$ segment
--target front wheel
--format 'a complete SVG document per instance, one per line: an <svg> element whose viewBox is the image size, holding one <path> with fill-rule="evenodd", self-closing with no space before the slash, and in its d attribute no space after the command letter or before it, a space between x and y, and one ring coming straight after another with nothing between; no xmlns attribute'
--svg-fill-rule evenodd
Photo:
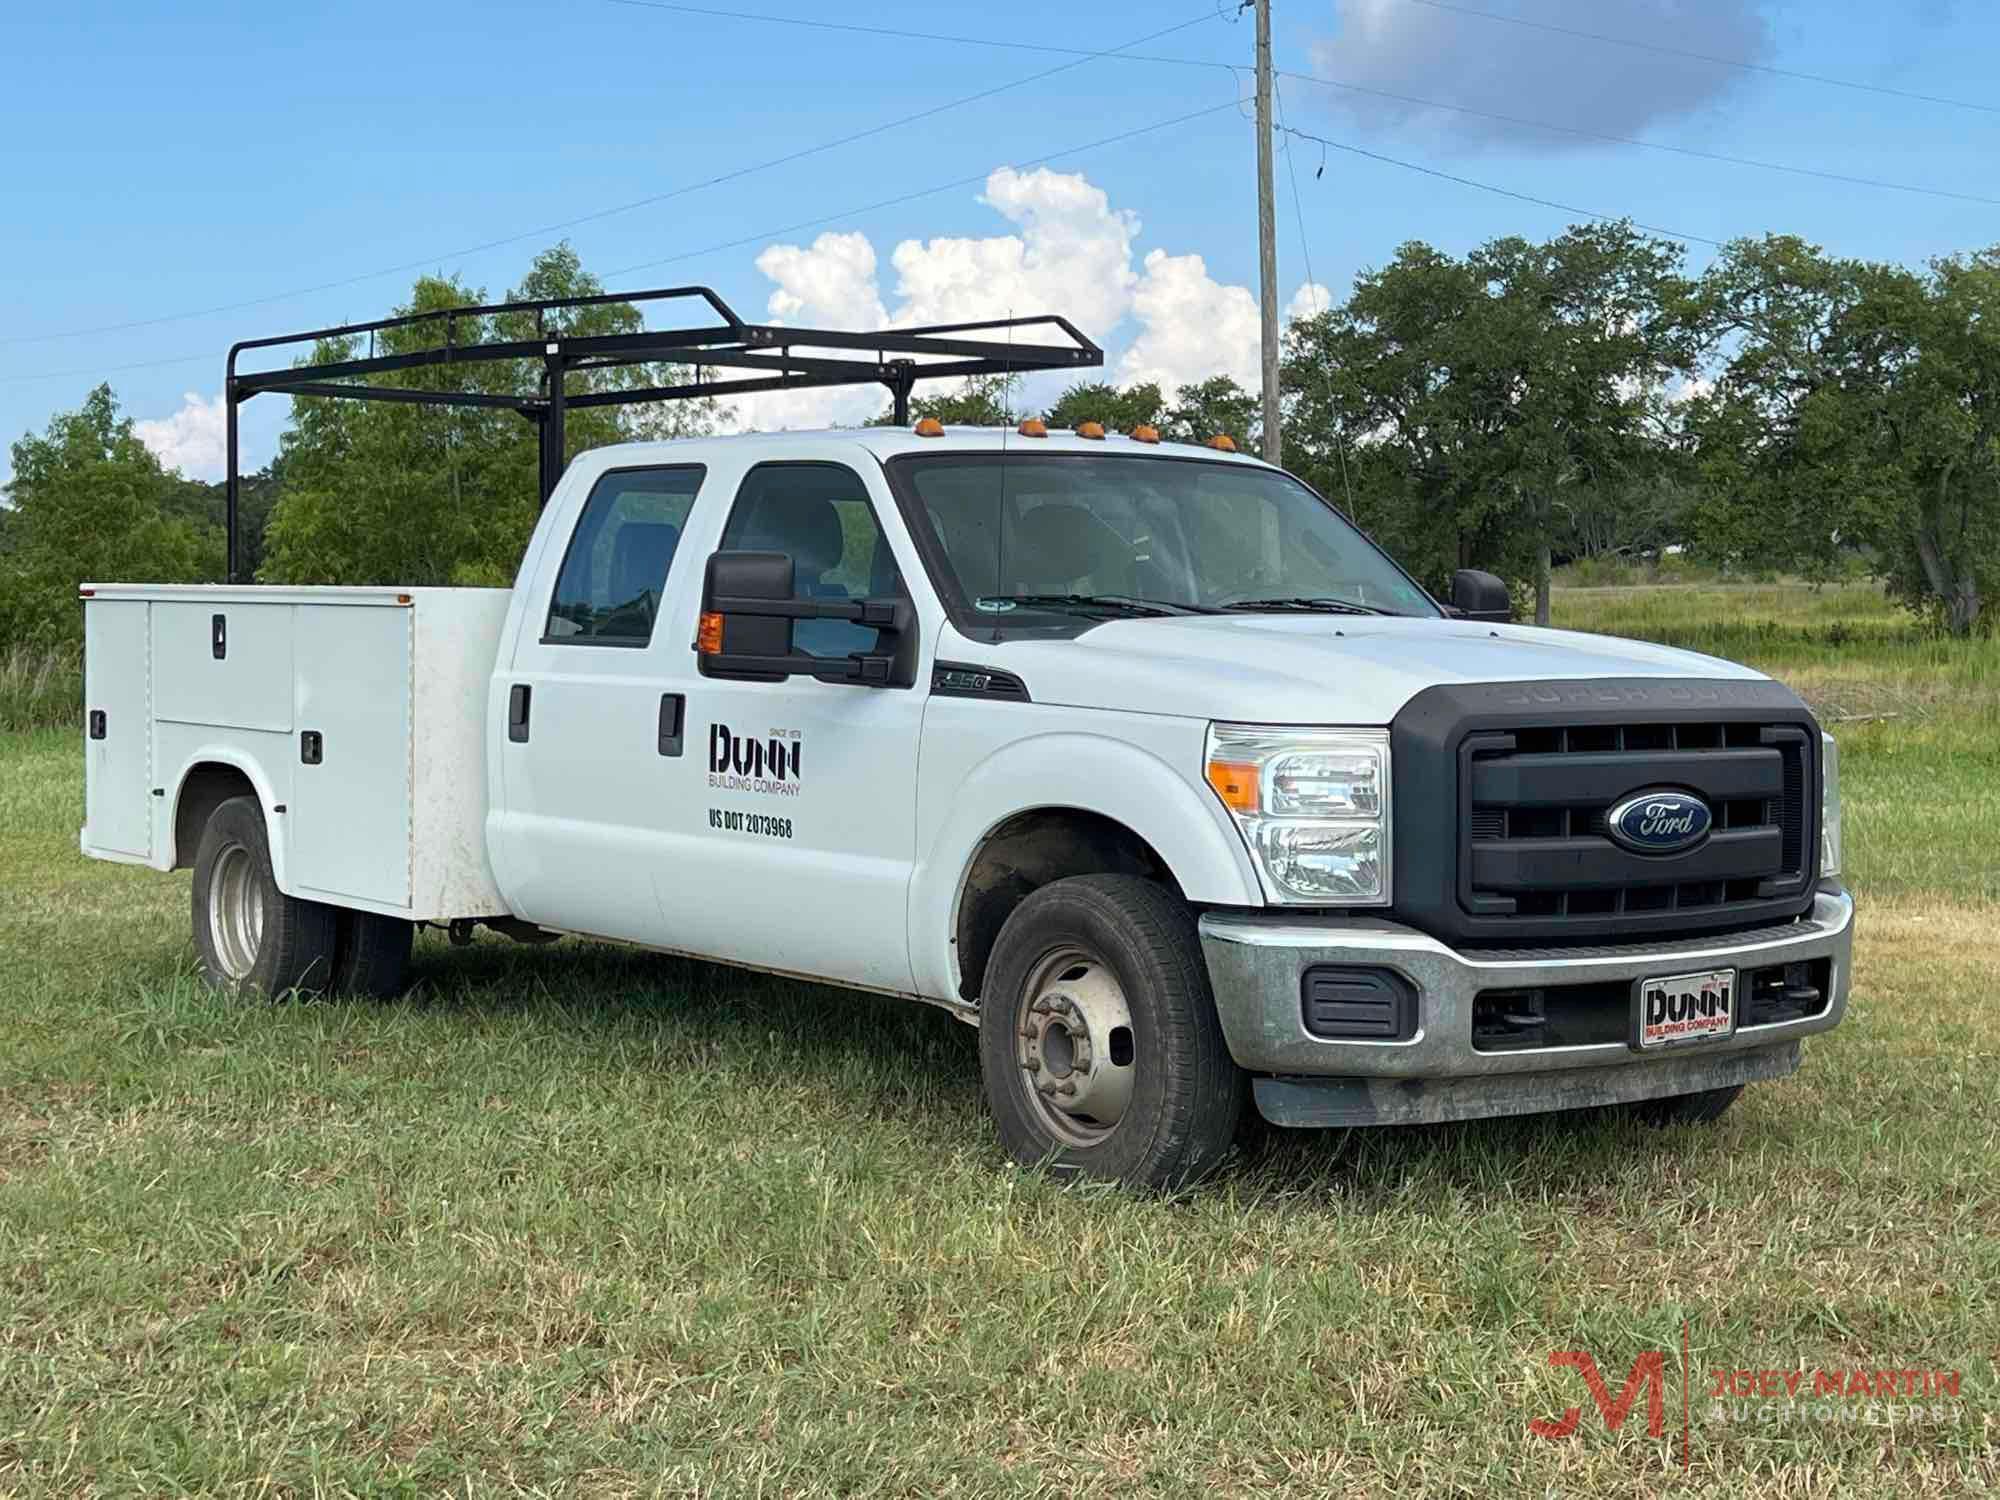
<svg viewBox="0 0 2000 1500"><path fill-rule="evenodd" d="M213 985L270 998L292 991L316 993L329 986L336 943L336 915L333 907L285 895L275 884L263 812L256 798L246 795L223 802L212 813L200 839L193 868L192 919L194 942L203 974Z"/></svg>
<svg viewBox="0 0 2000 1500"><path fill-rule="evenodd" d="M981 1004L980 1051L986 1091L1003 1146L1023 1165L1047 1164L1060 1175L1101 1177L1148 1189L1173 1189L1201 1179L1223 1161L1233 1142L1248 1098L1247 1078L1230 1058L1217 1016L1192 916L1184 903L1158 884L1131 876L1093 875L1055 881L1028 895L1003 926L990 957Z"/></svg>

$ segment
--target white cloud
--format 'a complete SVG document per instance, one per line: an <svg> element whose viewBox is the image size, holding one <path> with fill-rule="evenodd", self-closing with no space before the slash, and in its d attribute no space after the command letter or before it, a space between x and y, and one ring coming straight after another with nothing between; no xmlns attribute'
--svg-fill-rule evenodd
<svg viewBox="0 0 2000 1500"><path fill-rule="evenodd" d="M858 232L821 234L807 250L791 245L771 245L756 258L757 269L779 285L768 299L768 310L773 321L845 330L875 330L888 320L876 287L877 256L866 236Z"/></svg>
<svg viewBox="0 0 2000 1500"><path fill-rule="evenodd" d="M773 321L859 331L1060 312L1101 343L1114 344L1119 329L1134 329L1130 342L1102 377L1120 382L1158 381L1169 394L1182 384L1225 372L1253 390L1258 381L1258 312L1251 289L1214 280L1200 254L1174 255L1155 248L1134 264L1141 223L1080 174L1003 167L990 174L980 201L1010 221L1012 232L992 236L905 239L886 258L897 279L889 298L880 289L878 255L864 234L823 233L808 246L772 245L757 257L756 267L776 284L766 303ZM734 402L742 424L767 429L861 422L884 409L884 393L865 389L768 393ZM1046 405L1071 376L1030 376L1021 394L1025 406ZM1322 310L1330 299L1324 286L1301 285L1286 314L1291 318Z"/></svg>
<svg viewBox="0 0 2000 1500"><path fill-rule="evenodd" d="M134 421L133 431L140 441L170 470L178 470L190 478L212 481L223 477L226 461L226 410L221 394L208 399L195 392L186 392L180 410L165 418Z"/></svg>
<svg viewBox="0 0 2000 1500"><path fill-rule="evenodd" d="M1284 316L1287 322L1314 317L1329 310L1333 304L1332 294L1325 285L1315 282L1301 283L1287 307Z"/></svg>
<svg viewBox="0 0 2000 1500"><path fill-rule="evenodd" d="M1060 311L1082 328L1109 329L1128 311L1137 278L1131 263L1132 245L1141 225L1132 213L1112 210L1107 195L1079 174L1060 174L1044 168L1026 173L1003 167L990 175L982 201L1019 227L1021 233L981 239L955 238L903 241L892 254L900 301L893 322L906 325L964 321Z"/></svg>
<svg viewBox="0 0 2000 1500"><path fill-rule="evenodd" d="M1145 256L1145 277L1134 298L1134 313L1142 328L1115 367L1119 383L1156 382L1168 393L1182 384L1217 373L1228 374L1250 389L1258 384L1259 313L1256 298L1247 286L1221 284L1212 279L1200 254L1172 256L1157 248Z"/></svg>

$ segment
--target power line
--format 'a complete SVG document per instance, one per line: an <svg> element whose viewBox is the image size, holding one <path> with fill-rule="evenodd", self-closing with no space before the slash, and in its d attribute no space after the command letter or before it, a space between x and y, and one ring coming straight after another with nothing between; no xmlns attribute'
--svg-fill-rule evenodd
<svg viewBox="0 0 2000 1500"><path fill-rule="evenodd" d="M862 215L988 180L990 169L876 202L604 273L608 277L619 277L645 269L696 258ZM1031 159L1027 165L1038 166L1118 144L1177 125L1238 108L1232 99L1087 142L1061 148ZM0 376L0 384L22 383L46 379L89 378L135 370L222 360L221 353L204 353L90 368Z"/></svg>
<svg viewBox="0 0 2000 1500"><path fill-rule="evenodd" d="M1637 229L1721 248L1725 241L1634 220L1628 215L1604 213L1483 182L1280 124L1280 132L1325 147L1494 194L1603 222L1631 222Z"/></svg>
<svg viewBox="0 0 2000 1500"><path fill-rule="evenodd" d="M646 261L605 273L615 278L768 240L781 235L793 234L987 181L992 169L987 170L857 207L662 258ZM1237 101L1231 100L1031 159L1027 165L1034 167L1120 143L1131 139L1237 107Z"/></svg>
<svg viewBox="0 0 2000 1500"><path fill-rule="evenodd" d="M1284 71L1283 76L1328 87L1430 108L1618 145L1674 154L1696 159L1807 177L1852 186L1859 186L2000 207L2000 198L1884 179L1870 178L1784 163L1773 162L1612 134L1434 100L1307 73Z"/></svg>
<svg viewBox="0 0 2000 1500"><path fill-rule="evenodd" d="M1212 9L1203 9L1199 14L1112 48L1077 52L1072 60L993 87L792 152L651 195L461 249L314 285L189 311L83 329L0 338L0 345L40 343L133 330L270 304L434 266L442 261L466 258L493 249L543 237L730 182L877 136L1048 78L1100 59L1215 19ZM641 0L612 0L616 3L638 4Z"/></svg>
<svg viewBox="0 0 2000 1500"><path fill-rule="evenodd" d="M1991 114L2000 114L2000 106L1787 68L1528 19L1523 17L1499 14L1443 0L1407 0L1434 10L1575 38L1651 52L1790 79Z"/></svg>
<svg viewBox="0 0 2000 1500"><path fill-rule="evenodd" d="M1108 55L1088 47L1073 47L1050 43L921 31L863 24L733 10L717 7L672 3L667 0L605 0L605 3L633 8L721 19L790 26L900 40L911 40L1085 57ZM1187 65L1225 67L1229 65L1188 58L1147 58L1142 60L1182 63ZM1212 9L1195 20L1231 19ZM1117 52L1125 55L1127 49L1118 47Z"/></svg>

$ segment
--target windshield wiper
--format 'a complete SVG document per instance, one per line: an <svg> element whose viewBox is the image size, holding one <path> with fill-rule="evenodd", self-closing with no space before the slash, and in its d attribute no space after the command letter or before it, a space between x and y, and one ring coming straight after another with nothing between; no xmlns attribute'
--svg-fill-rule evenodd
<svg viewBox="0 0 2000 1500"><path fill-rule="evenodd" d="M1235 601L1219 607L1225 610L1243 612L1276 611L1283 610L1395 616L1401 612L1332 597L1276 597Z"/></svg>
<svg viewBox="0 0 2000 1500"><path fill-rule="evenodd" d="M1216 613L1213 607L1115 594L1047 594L990 595L979 597L975 605L1001 603L1030 607L1079 610L1094 609L1140 616L1165 616Z"/></svg>

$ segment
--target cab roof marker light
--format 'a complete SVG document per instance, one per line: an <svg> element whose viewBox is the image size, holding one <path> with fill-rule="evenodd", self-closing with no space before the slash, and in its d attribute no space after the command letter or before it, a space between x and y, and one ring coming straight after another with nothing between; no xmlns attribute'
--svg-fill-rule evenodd
<svg viewBox="0 0 2000 1500"><path fill-rule="evenodd" d="M1206 446L1219 451L1228 452L1237 452L1237 445L1232 437L1224 432L1213 436L1206 441Z"/></svg>
<svg viewBox="0 0 2000 1500"><path fill-rule="evenodd" d="M1161 442L1161 435L1157 428L1146 424L1141 424L1134 427L1129 434L1130 438L1135 441L1148 444L1157 444Z"/></svg>
<svg viewBox="0 0 2000 1500"><path fill-rule="evenodd" d="M916 422L913 429L916 436L928 438L943 437L946 429L938 418L926 416Z"/></svg>
<svg viewBox="0 0 2000 1500"><path fill-rule="evenodd" d="M1095 440L1103 440L1105 436L1105 429L1101 423L1094 421L1084 421L1077 424L1074 430L1076 435L1081 438Z"/></svg>
<svg viewBox="0 0 2000 1500"><path fill-rule="evenodd" d="M1048 428L1042 420L1037 418L1028 418L1020 423L1017 431L1019 436L1034 438L1046 438L1048 434Z"/></svg>

